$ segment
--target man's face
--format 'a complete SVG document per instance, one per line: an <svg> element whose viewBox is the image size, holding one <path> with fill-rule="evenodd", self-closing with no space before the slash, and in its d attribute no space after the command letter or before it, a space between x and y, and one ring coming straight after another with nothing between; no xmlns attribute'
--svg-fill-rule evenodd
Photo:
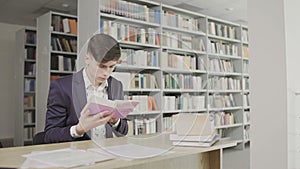
<svg viewBox="0 0 300 169"><path fill-rule="evenodd" d="M118 61L114 60L103 63L102 62L100 63L95 60L92 56L88 54L86 57L86 64L87 66L86 71L89 78L93 84L97 87L99 86L106 80L110 77Z"/></svg>

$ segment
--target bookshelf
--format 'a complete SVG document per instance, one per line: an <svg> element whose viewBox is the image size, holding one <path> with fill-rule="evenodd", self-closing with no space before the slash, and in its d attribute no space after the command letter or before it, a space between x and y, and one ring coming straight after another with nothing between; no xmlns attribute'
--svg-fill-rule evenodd
<svg viewBox="0 0 300 169"><path fill-rule="evenodd" d="M99 1L91 0L88 5L84 1L78 0L79 14L79 36L80 40L79 49L84 49L84 43L93 33L98 32L109 34L114 37L121 43L122 51L121 63L117 66L116 76L124 85L125 96L152 96L156 101L158 110L135 112L128 117L133 121L138 118L137 124L145 123L144 119L156 118L156 132L170 132L171 116L178 113L208 113L218 120L216 128L224 139L228 137L239 141L237 148L243 149L250 140L244 137L245 131L250 125L249 121L244 118L249 118L250 105L245 105L249 92L249 75L247 71L249 62L248 51L248 42L247 27L234 23L160 3L142 0L136 1L114 1L114 5L110 6L110 0ZM152 74L156 80L157 87L153 88L133 87L132 82L141 82L146 74ZM136 6L135 12L129 12L130 7L123 9L123 5ZM89 21L90 25L83 19L87 16L92 16ZM149 53L145 58L145 53L157 52L153 58ZM154 65L148 63L153 60L158 62ZM135 132L134 124L129 125L133 128L130 132ZM96 11L87 10L91 8Z"/></svg>
<svg viewBox="0 0 300 169"><path fill-rule="evenodd" d="M36 98L37 112L39 112L36 117L37 121L37 132L44 131L46 110L47 108L47 98L49 89L50 81L58 78L64 76L69 75L75 72L75 64L77 57L77 17L72 15L64 14L51 11L37 18L37 31L39 32L37 48L37 52L39 57L37 60L37 96Z"/></svg>
<svg viewBox="0 0 300 169"><path fill-rule="evenodd" d="M250 126L251 128L250 119L250 104L249 99L250 95L249 84L249 58L248 43L249 39L248 34L248 29L247 27L242 25L241 28L241 38L243 58L243 63L242 68L243 80L242 85L243 83L243 108L244 118L243 116L244 124L244 135L243 135L245 146L249 145L250 141Z"/></svg>
<svg viewBox="0 0 300 169"><path fill-rule="evenodd" d="M18 86L17 90L18 90L16 98L17 104L17 108L15 128L15 141L14 145L19 146L27 145L31 145L33 136L35 133L36 122L35 118L36 114L35 102L36 92L36 58L36 30L32 28L24 28L17 31L16 36L16 41L17 53L16 62L18 66L16 66L17 70L16 71L16 78Z"/></svg>
<svg viewBox="0 0 300 169"><path fill-rule="evenodd" d="M241 48L241 34L240 25L212 17L207 17L208 45L208 69L209 89L214 91L208 93L210 107L209 113L213 114L215 119L215 125L221 137L229 137L236 140L240 143L237 147L240 148L244 148L244 144L243 111L243 101L244 97L242 96L243 92L242 80L243 76L242 68L243 58L243 54Z"/></svg>

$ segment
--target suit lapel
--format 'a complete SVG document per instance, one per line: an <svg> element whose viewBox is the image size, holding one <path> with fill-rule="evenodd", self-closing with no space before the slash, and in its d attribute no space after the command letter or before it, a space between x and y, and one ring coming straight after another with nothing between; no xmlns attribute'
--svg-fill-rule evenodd
<svg viewBox="0 0 300 169"><path fill-rule="evenodd" d="M112 89L111 85L112 86L111 82L112 84L112 79L110 76L107 81L108 83L107 91L108 99L110 100L114 100L114 98L112 98L113 94L112 91L113 93Z"/></svg>
<svg viewBox="0 0 300 169"><path fill-rule="evenodd" d="M83 78L83 74L82 73L83 69L73 75L72 86L72 95L74 107L75 110L78 118L80 117L80 113L83 108L87 102L86 94L85 85Z"/></svg>

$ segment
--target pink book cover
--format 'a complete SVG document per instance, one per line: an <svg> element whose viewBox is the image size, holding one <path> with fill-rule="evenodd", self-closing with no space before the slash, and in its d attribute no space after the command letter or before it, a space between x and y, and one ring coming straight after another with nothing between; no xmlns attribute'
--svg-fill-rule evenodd
<svg viewBox="0 0 300 169"><path fill-rule="evenodd" d="M88 102L86 108L90 110L90 114L93 115L104 111L108 111L109 113L106 114L106 116L110 115L112 112L116 112L115 113L113 116L113 118L125 118L129 113L134 111L134 109L139 103L138 101L130 100L109 100L101 98L98 98L94 99L90 99L93 101Z"/></svg>

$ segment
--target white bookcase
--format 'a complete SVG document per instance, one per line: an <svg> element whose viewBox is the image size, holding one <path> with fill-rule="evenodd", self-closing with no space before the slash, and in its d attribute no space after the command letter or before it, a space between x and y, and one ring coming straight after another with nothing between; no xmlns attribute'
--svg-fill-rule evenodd
<svg viewBox="0 0 300 169"><path fill-rule="evenodd" d="M127 13L132 8L117 8L120 1L115 1L114 9L110 9L110 0L91 0L87 3L82 0L78 0L79 24L79 51L84 50L85 44L89 37L98 32L112 35L119 41L124 52L121 59L128 62L126 65L122 61L115 71L125 76L118 76L124 85L125 95L147 95L155 98L157 105L157 110L136 112L129 116L130 120L138 119L137 124L143 123L142 119L156 119L156 132L169 132L168 128L171 120L171 115L178 113L210 113L218 122L215 126L223 138L229 137L238 141L238 148L243 149L250 140L244 136L251 123L244 118L250 118L244 113L250 110L250 105L245 105L249 90L249 76L247 72L248 56L244 47L248 46L247 27L234 23L197 13L167 5L146 0L130 1L121 1L122 5L134 5L137 13ZM132 82L144 75L135 76L131 74L148 74L154 75L157 83L157 88L132 88ZM158 51L158 62L156 66L145 64L143 54L139 53L140 58L132 64L132 55L140 50L149 52ZM128 132L135 132L136 128L134 127ZM89 21L84 19L89 15ZM143 33L147 35L144 41ZM79 65L84 63L79 61ZM199 104L189 104L194 102Z"/></svg>
<svg viewBox="0 0 300 169"><path fill-rule="evenodd" d="M38 55L37 64L37 94L36 98L37 112L38 112L36 117L37 121L37 132L44 131L45 123L45 118L47 106L47 99L49 90L50 80L58 78L64 76L69 75L75 72L75 64L77 57L77 17L72 15L64 14L51 11L37 18L37 30L39 34L37 38L37 51Z"/></svg>
<svg viewBox="0 0 300 169"><path fill-rule="evenodd" d="M16 95L17 108L16 114L15 133L15 145L18 146L27 145L31 145L33 136L35 133L36 121L35 116L36 118L35 98L36 94L36 70L36 57L37 59L36 50L36 30L32 28L24 28L17 31L16 36L16 43L17 41L16 47L17 51L16 64L17 62L16 78L18 86L17 90L18 95Z"/></svg>
<svg viewBox="0 0 300 169"><path fill-rule="evenodd" d="M243 104L244 118L243 116L244 124L244 142L245 144L249 144L250 140L250 107L249 98L250 94L249 85L249 58L248 43L249 39L248 34L248 28L245 26L241 26L241 41L242 45L243 61L243 67L242 72L244 81L243 79Z"/></svg>
<svg viewBox="0 0 300 169"><path fill-rule="evenodd" d="M209 112L215 116L215 125L222 137L229 137L236 140L240 143L244 142L243 138L244 134L243 125L243 100L242 93L243 95L242 78L242 62L243 58L241 48L241 36L240 25L211 17L207 17L208 21L207 23L208 39L208 64L209 70L208 75L209 83L212 87L213 91L209 90L209 95L208 97L213 99L213 103L209 102L210 106ZM215 61L221 62L225 68L220 67L216 68L210 65L217 63ZM219 106L217 102L221 98L225 100L225 105ZM245 144L239 144L238 147L243 148ZM228 96L231 103L227 105ZM222 83L221 89L217 84ZM217 103L217 105L213 104Z"/></svg>

